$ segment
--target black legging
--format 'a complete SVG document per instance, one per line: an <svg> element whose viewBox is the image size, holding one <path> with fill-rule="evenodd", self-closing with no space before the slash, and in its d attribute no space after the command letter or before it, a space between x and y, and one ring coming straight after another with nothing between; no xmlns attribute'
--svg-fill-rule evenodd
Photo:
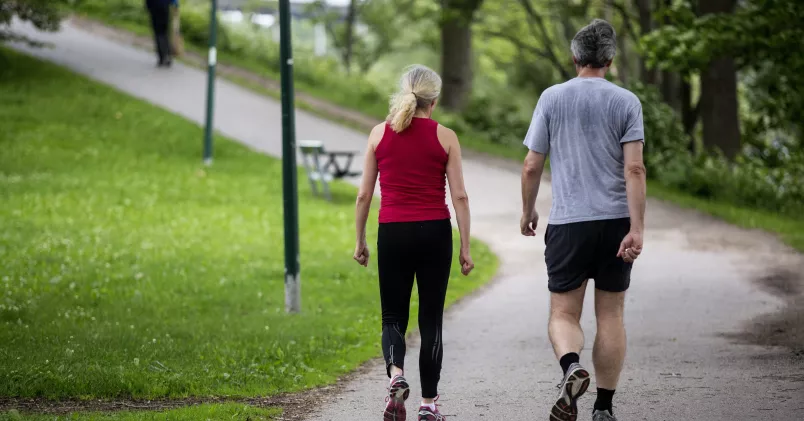
<svg viewBox="0 0 804 421"><path fill-rule="evenodd" d="M380 224L378 235L378 258L383 330L382 335L382 346L389 377L391 364L403 369L406 348L405 335L409 318L410 298L415 275L419 297L419 326L421 337L421 346L419 362L423 398L436 398L443 354L442 335L442 319L453 251L451 222L447 220Z"/></svg>

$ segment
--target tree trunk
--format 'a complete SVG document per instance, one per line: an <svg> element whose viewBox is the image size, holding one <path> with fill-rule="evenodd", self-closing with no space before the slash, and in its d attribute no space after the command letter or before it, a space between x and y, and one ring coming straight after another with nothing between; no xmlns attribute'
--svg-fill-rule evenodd
<svg viewBox="0 0 804 421"><path fill-rule="evenodd" d="M615 59L616 64L612 69L612 75L616 76L626 85L630 83L633 68L629 47L629 39L638 42L640 37L634 28L631 22L631 16L628 6L612 0L605 0L603 4L603 13L609 23L613 23L615 9L621 18L621 26L616 29L617 53ZM590 2L586 0L584 7L585 10Z"/></svg>
<svg viewBox="0 0 804 421"><path fill-rule="evenodd" d="M356 18L356 8L357 0L351 0L349 4L345 25L345 37L343 58L347 73L351 73L351 68L353 53L354 31L354 26Z"/></svg>
<svg viewBox="0 0 804 421"><path fill-rule="evenodd" d="M629 83L630 71L630 61L627 49L627 39L624 33L617 36L617 47L618 67L617 65L618 72L618 76L621 82L626 85Z"/></svg>
<svg viewBox="0 0 804 421"><path fill-rule="evenodd" d="M689 142L688 148L690 153L695 153L695 145L693 133L698 119L698 113L699 107L697 103L694 107L692 101L692 88L690 82L685 78L680 78L681 113L683 128Z"/></svg>
<svg viewBox="0 0 804 421"><path fill-rule="evenodd" d="M685 110L689 111L691 108L691 88L688 83L682 86L682 78L680 74L672 71L665 70L660 73L661 79L661 91L664 101L674 109L679 115L685 116ZM669 17L664 17L663 25L672 24ZM664 0L665 7L670 7L673 0ZM693 127L698 115L694 115L690 123Z"/></svg>
<svg viewBox="0 0 804 421"><path fill-rule="evenodd" d="M641 35L645 35L651 32L654 28L654 24L652 16L653 11L652 0L635 0L636 6L638 10ZM658 84L658 73L656 69L649 69L645 59L641 57L640 60L640 77L643 83L648 84Z"/></svg>
<svg viewBox="0 0 804 421"><path fill-rule="evenodd" d="M664 101L673 108L676 112L680 114L682 113L681 83L681 78L679 74L671 71L663 71L661 74L661 91Z"/></svg>
<svg viewBox="0 0 804 421"><path fill-rule="evenodd" d="M701 74L701 89L700 110L703 126L703 142L707 149L720 149L726 157L733 158L740 152L741 144L738 114L737 83L735 64L733 58L719 58L711 61L708 66Z"/></svg>
<svg viewBox="0 0 804 421"><path fill-rule="evenodd" d="M701 73L701 88L700 113L703 125L703 138L704 146L708 149L718 149L723 152L726 157L733 158L740 152L741 144L738 111L737 83L736 70L733 58L729 57L714 57ZM701 15L716 13L732 13L737 0L707 0L699 3Z"/></svg>
<svg viewBox="0 0 804 421"><path fill-rule="evenodd" d="M441 74L443 81L441 97L441 103L444 108L450 111L459 111L464 108L471 92L473 74L472 67L472 36L471 25L474 14L483 0L442 0L441 43Z"/></svg>

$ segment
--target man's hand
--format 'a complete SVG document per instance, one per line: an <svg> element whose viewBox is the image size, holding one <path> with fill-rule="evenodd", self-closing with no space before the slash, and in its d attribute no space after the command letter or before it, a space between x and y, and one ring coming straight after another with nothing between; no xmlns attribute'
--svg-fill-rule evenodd
<svg viewBox="0 0 804 421"><path fill-rule="evenodd" d="M520 223L520 228L522 236L534 236L538 221L538 214L535 209L536 202L541 178L545 163L546 155L541 153L530 150L526 156L522 172L521 180L522 188L522 204L523 214Z"/></svg>
<svg viewBox="0 0 804 421"><path fill-rule="evenodd" d="M536 236L535 232L538 222L539 216L535 208L530 215L523 213L522 217L520 222L521 234L525 236Z"/></svg>
<svg viewBox="0 0 804 421"><path fill-rule="evenodd" d="M617 256L623 259L627 263L631 263L635 261L642 252L643 244L643 237L641 232L631 231L626 235L621 243Z"/></svg>
<svg viewBox="0 0 804 421"><path fill-rule="evenodd" d="M461 273L465 276L469 275L469 274L474 268L474 264L469 250L467 248L466 250L462 249L459 256L459 261L461 265Z"/></svg>
<svg viewBox="0 0 804 421"><path fill-rule="evenodd" d="M367 267L369 260L369 250L365 242L358 242L356 246L353 258L362 266Z"/></svg>

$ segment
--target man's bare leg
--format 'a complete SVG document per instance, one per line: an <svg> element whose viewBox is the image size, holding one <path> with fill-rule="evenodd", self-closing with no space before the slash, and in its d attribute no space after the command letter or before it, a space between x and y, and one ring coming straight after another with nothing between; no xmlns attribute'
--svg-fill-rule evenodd
<svg viewBox="0 0 804 421"><path fill-rule="evenodd" d="M566 293L551 293L551 310L548 331L555 353L565 374L560 386L560 393L550 413L550 421L573 421L577 419L578 411L576 403L577 399L585 393L590 383L590 374L579 364L579 355L584 345L584 336L580 322L587 283L585 280L580 287Z"/></svg>
<svg viewBox="0 0 804 421"><path fill-rule="evenodd" d="M570 353L580 354L584 344L584 335L580 323L580 321L587 282L585 281L581 286L575 290L563 293L551 293L551 298L550 315L548 328L549 337L554 350L555 355L559 359Z"/></svg>
<svg viewBox="0 0 804 421"><path fill-rule="evenodd" d="M595 403L595 410L612 411L612 398L617 386L623 365L626 351L626 335L623 317L625 292L611 292L595 290L595 308L597 323L597 330L593 350L593 360L598 390L598 397Z"/></svg>

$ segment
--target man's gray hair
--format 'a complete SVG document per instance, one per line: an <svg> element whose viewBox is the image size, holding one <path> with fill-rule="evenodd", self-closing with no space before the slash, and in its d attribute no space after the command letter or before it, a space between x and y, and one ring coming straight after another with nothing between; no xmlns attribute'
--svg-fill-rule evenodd
<svg viewBox="0 0 804 421"><path fill-rule="evenodd" d="M614 28L607 21L600 19L594 19L590 24L579 30L572 40L571 45L571 51L578 65L582 67L590 66L596 68L601 68L614 59L616 52L616 36Z"/></svg>

